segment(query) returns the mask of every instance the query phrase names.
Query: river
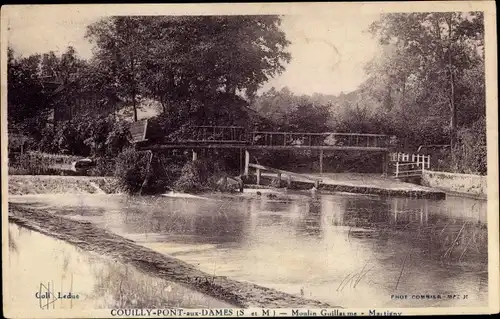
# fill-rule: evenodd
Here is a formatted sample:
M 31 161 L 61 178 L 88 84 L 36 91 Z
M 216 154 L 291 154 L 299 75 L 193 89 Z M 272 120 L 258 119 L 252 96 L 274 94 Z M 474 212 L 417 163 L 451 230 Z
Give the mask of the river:
M 75 219 L 90 221 L 147 247 L 195 265 L 207 273 L 253 283 L 285 292 L 345 307 L 454 307 L 487 306 L 488 297 L 486 201 L 448 196 L 446 200 L 432 200 L 396 198 L 349 194 L 329 194 L 313 195 L 306 192 L 281 193 L 271 197 L 263 194 L 223 195 L 212 194 L 188 198 L 157 196 L 130 197 L 122 195 L 39 195 L 12 196 L 9 201 L 24 203 Z M 447 298 L 453 294 L 458 298 Z

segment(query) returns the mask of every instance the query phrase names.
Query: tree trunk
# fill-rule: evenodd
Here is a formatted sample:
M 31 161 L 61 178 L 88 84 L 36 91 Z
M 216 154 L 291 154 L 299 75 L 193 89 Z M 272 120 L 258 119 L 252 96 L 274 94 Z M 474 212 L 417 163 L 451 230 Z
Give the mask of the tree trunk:
M 453 148 L 455 144 L 456 139 L 457 117 L 456 107 L 455 100 L 455 87 L 453 71 L 450 64 L 450 98 L 449 96 L 450 102 L 450 148 Z
M 135 85 L 134 88 L 132 90 L 133 109 L 134 117 L 134 122 L 137 122 L 138 120 L 137 110 L 136 99 L 136 94 Z
M 450 105 L 450 149 L 453 149 L 456 139 L 457 117 L 457 113 L 455 101 L 455 79 L 453 69 L 451 43 L 448 46 L 448 50 L 447 54 L 448 58 L 449 81 L 450 89 L 449 101 Z M 449 30 L 449 37 L 451 37 L 452 29 L 452 17 L 450 14 L 447 18 L 447 22 Z

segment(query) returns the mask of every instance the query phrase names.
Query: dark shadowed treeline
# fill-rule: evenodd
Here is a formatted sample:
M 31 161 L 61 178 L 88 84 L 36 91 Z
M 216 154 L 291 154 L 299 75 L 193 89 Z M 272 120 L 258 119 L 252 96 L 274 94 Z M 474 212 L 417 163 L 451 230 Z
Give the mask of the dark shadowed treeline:
M 371 25 L 370 31 L 380 42 L 379 54 L 365 67 L 367 78 L 355 91 L 336 96 L 316 94 L 309 96 L 298 96 L 286 88 L 279 91 L 272 89 L 260 96 L 254 104 L 254 108 L 266 116 L 275 120 L 282 128 L 300 130 L 388 134 L 398 137 L 399 150 L 416 152 L 420 146 L 439 145 L 445 151 L 437 154 L 441 159 L 442 165 L 440 169 L 466 173 L 486 173 L 485 75 L 484 64 L 484 33 L 483 14 L 479 12 L 463 13 L 433 13 L 387 14 Z
M 291 55 L 284 50 L 289 43 L 279 28 L 281 18 L 274 16 L 229 16 L 145 17 L 108 17 L 88 26 L 86 36 L 94 46 L 94 54 L 90 60 L 82 60 L 71 46 L 62 56 L 57 56 L 54 52 L 26 57 L 15 56 L 15 52 L 9 50 L 8 98 L 9 131 L 30 136 L 33 140 L 32 147 L 48 152 L 59 152 L 81 155 L 102 155 L 107 152 L 116 154 L 114 147 L 123 136 L 123 124 L 117 116 L 131 109 L 131 117 L 136 121 L 142 104 L 147 99 L 158 102 L 160 115 L 153 121 L 163 134 L 169 134 L 193 124 L 220 125 L 245 125 L 256 116 L 248 107 L 258 88 L 270 78 L 282 72 Z
M 8 102 L 9 132 L 29 137 L 24 149 L 55 153 L 103 158 L 116 158 L 129 144 L 128 126 L 148 103 L 154 105 L 156 116 L 151 119 L 151 138 L 175 137 L 195 125 L 238 125 L 253 129 L 304 132 L 323 132 L 330 131 L 387 134 L 397 136 L 399 150 L 415 152 L 422 145 L 441 145 L 440 170 L 486 174 L 485 86 L 484 81 L 484 29 L 482 13 L 432 13 L 386 14 L 368 30 L 380 41 L 380 52 L 366 67 L 367 78 L 355 91 L 334 96 L 318 94 L 298 96 L 286 88 L 279 90 L 273 89 L 258 95 L 259 88 L 270 79 L 282 73 L 292 57 L 287 51 L 289 42 L 280 27 L 280 18 L 276 16 L 246 16 L 112 17 L 103 19 L 88 26 L 86 36 L 94 46 L 93 56 L 86 61 L 71 46 L 60 56 L 53 52 L 23 57 L 8 49 Z M 339 153 L 333 161 L 337 170 L 357 168 L 362 161 L 364 169 L 379 168 L 379 158 L 365 159 L 359 156 Z M 291 154 L 294 159 L 278 158 L 296 168 L 302 166 L 309 158 Z M 265 153 L 258 155 L 264 161 L 276 162 L 275 155 Z M 239 154 L 232 154 L 234 163 L 239 163 Z M 216 159 L 221 154 L 207 154 Z

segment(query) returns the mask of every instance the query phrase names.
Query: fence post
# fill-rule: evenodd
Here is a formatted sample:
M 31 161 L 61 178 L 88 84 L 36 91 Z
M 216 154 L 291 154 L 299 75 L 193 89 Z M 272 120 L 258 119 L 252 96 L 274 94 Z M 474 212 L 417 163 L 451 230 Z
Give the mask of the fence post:
M 257 167 L 256 174 L 256 181 L 257 185 L 260 185 L 261 174 L 261 170 L 258 168 Z
M 423 178 L 425 167 L 425 163 L 422 162 L 422 176 Z
M 400 161 L 396 162 L 396 169 L 395 176 L 398 177 L 399 173 L 399 162 Z
M 245 150 L 245 158 L 244 171 L 244 175 L 247 176 L 249 175 L 249 169 L 250 155 L 248 150 Z

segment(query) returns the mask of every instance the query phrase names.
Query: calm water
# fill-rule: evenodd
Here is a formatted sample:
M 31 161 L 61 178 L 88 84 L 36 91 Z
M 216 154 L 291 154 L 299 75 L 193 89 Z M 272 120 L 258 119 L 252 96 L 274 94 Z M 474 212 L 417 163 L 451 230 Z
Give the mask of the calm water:
M 346 307 L 384 307 L 487 306 L 487 254 L 486 201 L 455 197 L 449 197 L 443 201 L 400 198 L 385 198 L 347 194 L 311 196 L 307 193 L 280 194 L 274 199 L 253 194 L 234 196 L 209 195 L 205 198 L 138 197 L 134 198 L 118 195 L 24 196 L 10 199 L 16 202 L 24 202 L 73 218 L 89 220 L 157 251 L 168 254 L 195 265 L 208 273 L 254 283 L 286 292 Z M 468 299 L 412 299 L 412 295 L 468 295 Z M 407 300 L 393 299 L 391 295 L 408 295 Z
M 13 224 L 9 224 L 9 260 L 4 262 L 4 266 L 8 266 L 8 272 L 10 280 L 5 281 L 9 290 L 7 304 L 14 309 L 22 313 L 23 309 L 46 311 L 52 309 L 72 309 L 147 308 L 159 308 L 176 307 L 193 308 L 230 307 L 230 305 L 186 288 L 177 284 L 144 274 L 133 267 L 124 265 L 105 257 L 84 251 L 67 243 L 18 226 Z M 53 299 L 40 299 L 36 297 L 46 294 L 48 289 L 57 296 L 66 295 L 70 292 L 80 297 L 76 299 L 59 299 L 52 303 Z

